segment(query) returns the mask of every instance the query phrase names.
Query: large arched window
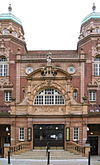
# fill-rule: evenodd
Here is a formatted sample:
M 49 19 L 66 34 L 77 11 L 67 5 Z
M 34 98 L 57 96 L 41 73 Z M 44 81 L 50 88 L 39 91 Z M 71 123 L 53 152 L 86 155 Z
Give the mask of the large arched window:
M 39 93 L 36 97 L 34 103 L 34 104 L 39 105 L 60 105 L 64 104 L 64 98 L 63 97 L 57 90 L 53 89 L 45 89 L 40 92 Z
M 100 76 L 100 57 L 96 57 L 94 61 L 94 76 Z
M 7 76 L 7 61 L 6 57 L 0 57 L 0 76 Z

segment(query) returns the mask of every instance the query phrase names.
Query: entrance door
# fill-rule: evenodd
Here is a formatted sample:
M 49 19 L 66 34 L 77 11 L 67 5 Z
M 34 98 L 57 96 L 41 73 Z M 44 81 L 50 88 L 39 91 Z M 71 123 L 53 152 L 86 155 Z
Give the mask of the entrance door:
M 8 144 L 6 145 L 10 144 L 10 125 L 0 125 L 0 157 L 3 157 L 4 155 L 4 144 Z
M 88 139 L 89 144 L 90 142 L 91 150 L 91 155 L 98 155 L 98 136 L 89 136 Z
M 37 124 L 39 125 L 34 125 L 33 128 L 34 140 L 33 144 L 34 142 L 34 147 L 43 147 L 47 146 L 48 143 L 49 147 L 64 147 L 64 125 L 54 124 L 41 124 L 43 125 Z
M 0 157 L 3 157 L 4 151 L 4 137 L 0 136 Z

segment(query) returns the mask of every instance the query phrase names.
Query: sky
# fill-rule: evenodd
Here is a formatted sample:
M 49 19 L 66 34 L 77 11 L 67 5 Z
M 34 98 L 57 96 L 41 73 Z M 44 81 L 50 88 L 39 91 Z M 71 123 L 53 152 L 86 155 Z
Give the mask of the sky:
M 72 50 L 77 49 L 77 44 L 80 31 L 81 23 L 82 19 L 90 13 L 92 12 L 92 6 L 95 1 L 96 7 L 96 11 L 100 13 L 100 0 L 1 0 L 0 9 L 0 13 L 3 13 L 8 12 L 8 7 L 10 2 L 12 6 L 12 13 L 19 18 L 22 22 L 25 34 L 25 40 L 27 45 L 27 49 L 30 50 Z

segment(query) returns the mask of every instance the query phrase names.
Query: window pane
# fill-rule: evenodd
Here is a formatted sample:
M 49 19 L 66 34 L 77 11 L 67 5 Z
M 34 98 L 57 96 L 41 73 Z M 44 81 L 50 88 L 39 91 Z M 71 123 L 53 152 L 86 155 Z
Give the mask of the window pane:
M 0 76 L 7 76 L 7 59 L 5 57 L 1 57 L 0 60 Z
M 20 141 L 24 141 L 24 128 L 19 128 L 19 139 Z
M 73 139 L 74 141 L 78 141 L 79 139 L 79 128 L 75 127 L 74 130 L 73 134 L 74 133 Z
M 89 100 L 92 101 L 96 101 L 96 91 L 89 91 Z
M 100 76 L 100 57 L 96 57 L 94 61 L 94 75 L 96 76 Z
M 12 95 L 11 91 L 6 91 L 5 94 L 5 99 L 6 103 L 7 101 L 11 101 L 12 99 Z
M 64 104 L 64 99 L 62 95 L 56 90 L 52 89 L 46 89 L 40 92 L 39 93 L 36 97 L 35 100 L 34 104 L 38 104 L 39 106 L 39 104 L 48 105 L 56 105 L 54 104 L 58 105 L 56 104 L 60 105 L 58 104 Z

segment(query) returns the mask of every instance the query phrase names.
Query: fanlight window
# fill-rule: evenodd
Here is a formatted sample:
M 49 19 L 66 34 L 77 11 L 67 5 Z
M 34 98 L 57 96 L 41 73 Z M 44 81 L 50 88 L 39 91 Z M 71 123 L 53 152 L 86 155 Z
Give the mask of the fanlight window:
M 8 35 L 10 33 L 8 29 L 3 29 L 3 35 Z
M 7 76 L 7 59 L 5 57 L 1 57 L 0 60 L 0 76 Z
M 100 57 L 96 57 L 94 61 L 94 75 L 96 76 L 100 76 Z
M 13 36 L 17 37 L 17 33 L 18 32 L 14 31 L 12 32 Z
M 97 33 L 100 33 L 100 28 L 97 27 L 96 30 Z
M 57 90 L 53 89 L 46 89 L 44 90 L 43 90 L 36 96 L 34 104 L 39 105 L 60 105 L 64 104 L 64 98 L 63 97 Z

